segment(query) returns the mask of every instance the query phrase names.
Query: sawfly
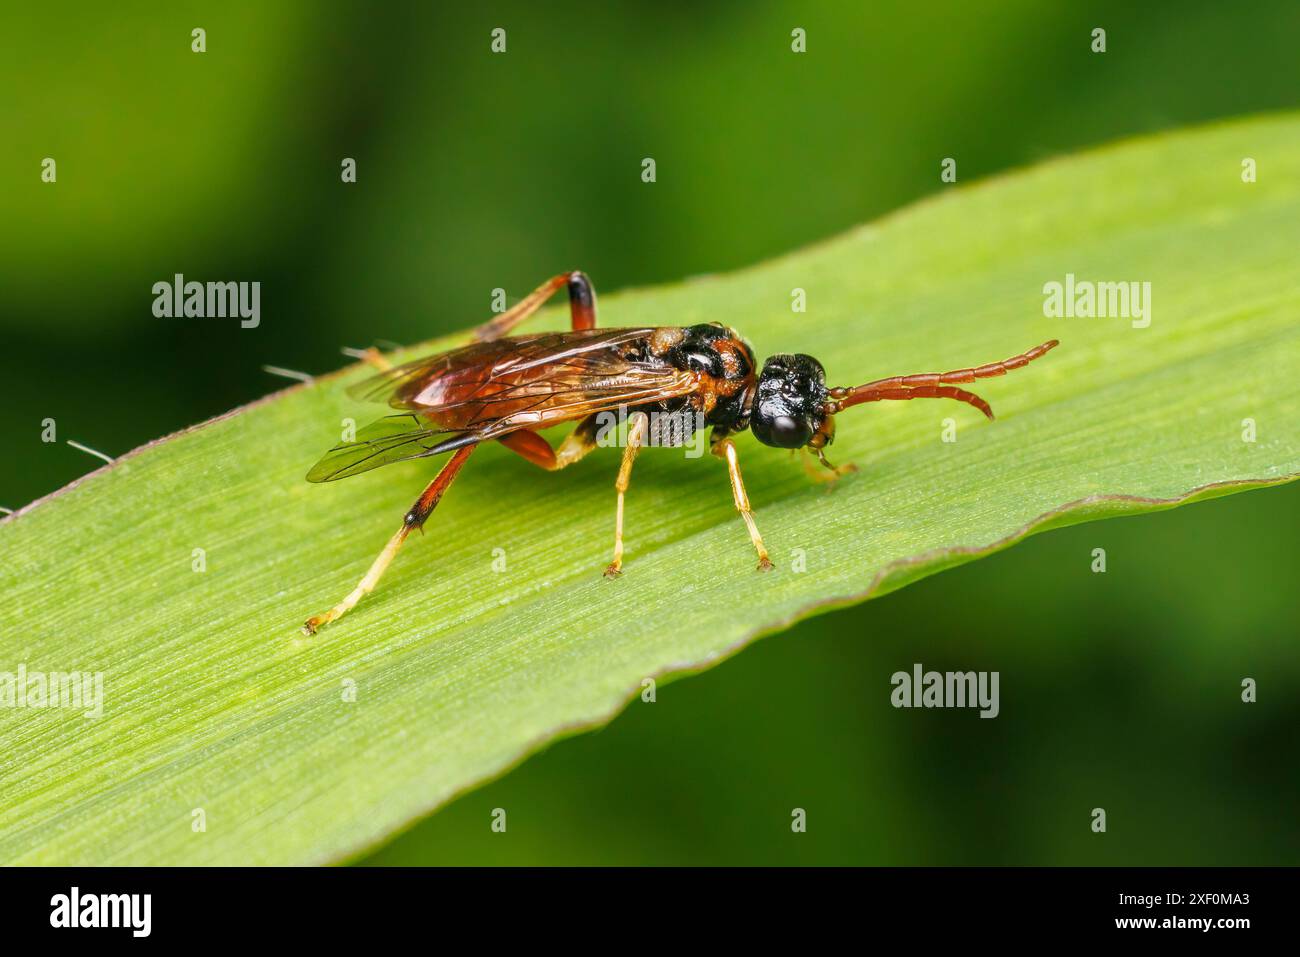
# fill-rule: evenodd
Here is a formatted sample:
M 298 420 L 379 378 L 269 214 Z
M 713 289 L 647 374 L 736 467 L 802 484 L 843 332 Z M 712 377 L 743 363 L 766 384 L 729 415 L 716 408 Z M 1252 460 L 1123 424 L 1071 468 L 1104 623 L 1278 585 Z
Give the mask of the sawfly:
M 772 355 L 759 369 L 751 346 L 731 328 L 715 323 L 686 326 L 597 329 L 595 295 L 587 276 L 577 271 L 557 275 L 476 331 L 473 344 L 385 370 L 348 390 L 357 399 L 383 401 L 395 410 L 328 451 L 306 475 L 310 482 L 331 482 L 396 462 L 450 453 L 450 458 L 405 515 L 401 525 L 354 589 L 336 606 L 307 620 L 302 629 L 309 635 L 345 614 L 373 589 L 411 531 L 421 529 L 476 447 L 493 440 L 544 469 L 555 471 L 576 463 L 596 446 L 602 417 L 625 416 L 628 428 L 617 478 L 613 557 L 604 574 L 617 579 L 623 567 L 624 501 L 636 455 L 646 445 L 681 445 L 698 429 L 710 427 L 710 450 L 727 464 L 734 504 L 744 522 L 763 571 L 772 568 L 743 484 L 734 437 L 748 429 L 766 446 L 806 450 L 837 475 L 825 452 L 835 436 L 835 414 L 870 401 L 948 398 L 972 405 L 992 420 L 989 403 L 957 385 L 1002 375 L 1024 366 L 1059 344 L 1053 339 L 1010 359 L 955 371 L 895 376 L 848 388 L 828 388 L 822 363 L 804 354 Z M 572 330 L 514 336 L 508 334 L 561 288 L 568 287 Z M 575 429 L 555 448 L 537 431 L 573 421 Z

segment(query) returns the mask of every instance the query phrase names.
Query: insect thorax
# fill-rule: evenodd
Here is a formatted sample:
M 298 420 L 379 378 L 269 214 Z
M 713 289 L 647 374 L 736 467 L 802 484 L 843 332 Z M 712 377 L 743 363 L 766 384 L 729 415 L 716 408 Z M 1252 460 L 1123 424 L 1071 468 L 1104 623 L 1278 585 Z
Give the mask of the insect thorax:
M 685 445 L 692 437 L 696 431 L 706 426 L 705 416 L 683 397 L 683 400 L 672 400 L 656 404 L 652 408 L 645 410 L 648 416 L 648 427 L 646 444 L 651 446 L 675 448 Z
M 698 386 L 690 401 L 697 414 L 696 428 L 706 425 L 720 426 L 730 431 L 740 431 L 747 427 L 753 387 L 756 381 L 756 370 L 752 349 L 735 331 L 718 324 L 703 324 L 682 328 L 680 339 L 665 353 L 664 358 L 678 368 L 698 374 Z

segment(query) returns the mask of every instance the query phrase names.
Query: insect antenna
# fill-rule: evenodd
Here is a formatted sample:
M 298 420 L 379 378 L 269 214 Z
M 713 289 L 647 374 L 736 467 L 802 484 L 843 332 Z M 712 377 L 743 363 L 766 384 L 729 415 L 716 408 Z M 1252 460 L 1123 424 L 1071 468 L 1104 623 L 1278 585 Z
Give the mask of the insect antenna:
M 995 418 L 988 402 L 973 393 L 956 387 L 953 383 L 967 383 L 980 379 L 997 377 L 1024 366 L 1043 355 L 1059 344 L 1057 340 L 1049 340 L 1021 354 L 999 362 L 941 373 L 923 373 L 889 377 L 850 388 L 834 388 L 829 391 L 830 400 L 828 411 L 834 413 L 849 407 L 867 402 L 889 400 L 907 400 L 919 398 L 948 398 L 963 402 L 977 408 L 989 419 Z

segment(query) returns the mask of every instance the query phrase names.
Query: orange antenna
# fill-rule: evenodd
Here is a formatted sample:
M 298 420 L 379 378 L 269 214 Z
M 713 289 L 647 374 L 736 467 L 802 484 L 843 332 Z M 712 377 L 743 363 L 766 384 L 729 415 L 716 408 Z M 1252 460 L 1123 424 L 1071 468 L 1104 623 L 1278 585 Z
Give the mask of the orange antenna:
M 1024 366 L 1043 355 L 1059 344 L 1058 340 L 1049 340 L 1021 354 L 1005 360 L 976 367 L 941 373 L 923 373 L 889 377 L 851 388 L 834 388 L 829 391 L 831 401 L 827 410 L 833 414 L 849 407 L 867 402 L 889 400 L 907 400 L 919 398 L 951 398 L 974 406 L 990 419 L 995 418 L 987 401 L 972 393 L 955 387 L 953 383 L 967 383 L 980 379 L 997 377 Z

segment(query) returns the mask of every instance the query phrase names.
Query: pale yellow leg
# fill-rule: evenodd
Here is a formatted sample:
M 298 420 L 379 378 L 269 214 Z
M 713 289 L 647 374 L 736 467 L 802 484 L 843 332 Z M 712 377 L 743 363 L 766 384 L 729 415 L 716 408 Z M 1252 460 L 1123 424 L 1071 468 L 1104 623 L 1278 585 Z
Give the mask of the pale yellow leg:
M 322 626 L 336 620 L 353 608 L 358 602 L 372 591 L 399 550 L 411 528 L 405 524 L 392 537 L 374 561 L 365 575 L 354 589 L 341 601 L 326 612 L 308 619 L 304 624 L 302 630 L 306 635 L 313 635 Z
M 364 597 L 372 591 L 397 552 L 409 532 L 409 527 L 404 526 L 391 538 L 360 582 L 343 600 L 326 612 L 308 619 L 302 629 L 305 634 L 312 635 L 322 626 L 335 620 L 350 610 Z M 382 373 L 393 367 L 376 347 L 371 346 L 360 352 L 358 357 Z
M 629 485 L 632 466 L 648 431 L 648 417 L 643 413 L 636 413 L 631 418 L 627 434 L 627 441 L 616 484 L 617 495 L 615 541 L 613 560 L 604 572 L 605 577 L 612 579 L 620 576 L 623 556 L 623 522 L 625 493 Z
M 312 635 L 321 627 L 343 616 L 376 587 L 380 579 L 412 529 L 421 528 L 457 475 L 466 460 L 477 446 L 469 445 L 456 451 L 408 511 L 399 530 L 393 535 L 355 588 L 340 602 L 324 613 L 309 618 L 301 628 L 305 634 Z
M 819 449 L 815 451 L 804 445 L 800 451 L 801 462 L 805 472 L 815 483 L 833 483 L 841 476 L 859 471 L 858 467 L 851 462 L 837 467 L 830 464 L 826 457 L 824 450 Z
M 581 460 L 596 447 L 595 437 L 596 421 L 594 414 L 578 425 L 561 443 L 555 454 L 556 460 L 553 470 L 562 469 Z
M 759 560 L 757 567 L 760 571 L 770 570 L 773 566 L 756 525 L 739 468 L 737 451 L 733 442 L 729 439 L 723 439 L 714 444 L 713 452 L 725 458 L 728 467 L 735 506 L 745 523 Z

